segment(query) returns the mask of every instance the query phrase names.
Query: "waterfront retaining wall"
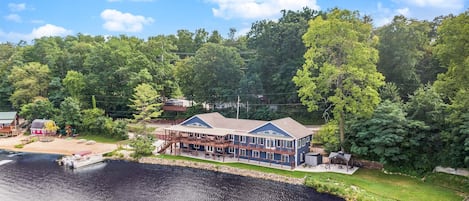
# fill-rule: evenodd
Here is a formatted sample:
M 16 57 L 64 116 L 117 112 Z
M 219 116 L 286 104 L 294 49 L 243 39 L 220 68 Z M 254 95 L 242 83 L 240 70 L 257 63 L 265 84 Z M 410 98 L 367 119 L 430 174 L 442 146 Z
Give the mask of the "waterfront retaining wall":
M 218 172 L 237 175 L 250 177 L 264 179 L 298 185 L 304 184 L 304 178 L 294 178 L 275 174 L 271 173 L 265 173 L 257 171 L 231 167 L 223 165 L 219 165 L 189 161 L 168 159 L 155 158 L 151 157 L 144 157 L 139 160 L 140 163 L 156 164 L 163 165 L 177 166 L 186 167 L 196 168 Z

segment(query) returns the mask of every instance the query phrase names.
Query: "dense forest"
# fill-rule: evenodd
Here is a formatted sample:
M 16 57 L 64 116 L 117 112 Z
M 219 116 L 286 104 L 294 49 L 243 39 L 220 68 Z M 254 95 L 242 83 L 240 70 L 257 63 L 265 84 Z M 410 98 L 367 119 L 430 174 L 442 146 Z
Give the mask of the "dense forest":
M 60 126 L 71 125 L 87 132 L 103 133 L 115 137 L 125 136 L 125 122 L 115 119 L 130 118 L 136 112 L 131 103 L 136 88 L 144 83 L 148 89 L 158 92 L 159 101 L 163 102 L 171 98 L 185 98 L 199 104 L 184 114 L 162 113 L 163 118 L 182 118 L 204 111 L 201 102 L 229 117 L 236 117 L 236 108 L 228 106 L 241 102 L 240 118 L 268 120 L 288 116 L 307 124 L 325 124 L 313 142 L 323 144 L 328 151 L 343 149 L 362 158 L 381 162 L 388 168 L 412 174 L 420 174 L 431 170 L 435 165 L 469 168 L 469 11 L 456 15 L 440 16 L 431 21 L 426 21 L 397 16 L 389 23 L 380 27 L 372 27 L 373 19 L 348 10 L 333 9 L 326 12 L 305 8 L 300 11 L 281 11 L 282 17 L 275 21 L 265 20 L 255 22 L 248 33 L 241 36 L 232 28 L 225 38 L 217 30 L 209 32 L 202 28 L 194 31 L 180 30 L 174 35 L 160 35 L 143 39 L 127 36 L 93 36 L 80 34 L 63 37 L 45 37 L 36 39 L 30 43 L 24 41 L 14 44 L 9 42 L 0 44 L 0 111 L 16 110 L 27 120 L 38 118 L 54 118 Z

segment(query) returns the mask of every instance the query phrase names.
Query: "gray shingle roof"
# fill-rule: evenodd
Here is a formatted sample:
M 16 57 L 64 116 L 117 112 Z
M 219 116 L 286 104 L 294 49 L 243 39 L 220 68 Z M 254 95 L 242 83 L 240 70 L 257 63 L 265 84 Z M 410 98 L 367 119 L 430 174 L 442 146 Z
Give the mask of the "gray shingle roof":
M 16 117 L 17 112 L 0 112 L 0 120 L 14 120 Z
M 262 126 L 270 122 L 280 129 L 282 129 L 293 137 L 297 139 L 313 134 L 313 130 L 308 128 L 289 117 L 272 121 L 251 120 L 245 119 L 241 119 L 227 118 L 216 112 L 208 113 L 196 115 L 196 116 L 211 126 L 215 128 L 232 129 L 236 131 L 248 133 L 250 131 L 254 129 Z

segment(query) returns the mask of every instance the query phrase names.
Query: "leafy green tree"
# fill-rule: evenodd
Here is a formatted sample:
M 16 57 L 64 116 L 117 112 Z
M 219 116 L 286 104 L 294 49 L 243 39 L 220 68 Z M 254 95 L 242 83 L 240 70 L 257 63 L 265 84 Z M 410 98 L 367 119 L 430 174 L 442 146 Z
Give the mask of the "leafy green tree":
M 298 70 L 296 75 L 293 79 L 294 83 L 299 87 L 298 93 L 302 103 L 307 106 L 309 111 L 313 111 L 319 108 L 318 104 L 324 101 L 333 106 L 333 114 L 339 125 L 340 141 L 343 144 L 345 133 L 345 120 L 346 114 L 361 116 L 368 116 L 372 115 L 374 108 L 379 104 L 380 100 L 378 88 L 384 84 L 382 73 L 376 72 L 376 64 L 378 60 L 378 52 L 374 47 L 377 42 L 377 38 L 371 34 L 372 26 L 360 19 L 358 12 L 351 12 L 347 10 L 341 10 L 335 9 L 328 14 L 327 18 L 319 17 L 310 21 L 310 26 L 307 32 L 303 37 L 304 42 L 308 49 L 304 56 L 306 60 L 302 69 Z
M 379 28 L 376 32 L 379 36 L 380 42 L 378 46 L 379 54 L 378 70 L 383 73 L 387 82 L 395 83 L 400 90 L 401 97 L 406 97 L 421 85 L 420 77 L 417 71 L 417 66 L 424 57 L 427 50 L 426 47 L 430 45 L 430 41 L 429 34 L 431 30 L 431 24 L 425 21 L 419 21 L 412 19 L 408 19 L 401 15 L 395 17 L 391 23 Z
M 47 89 L 50 82 L 50 72 L 48 67 L 39 63 L 35 62 L 31 62 L 23 66 L 16 66 L 12 69 L 11 73 L 8 77 L 9 81 L 11 82 L 15 89 L 13 93 L 10 98 L 10 100 L 15 108 L 19 108 L 28 103 L 32 102 L 34 98 L 38 96 L 47 97 Z
M 469 11 L 467 11 L 455 17 L 449 17 L 443 20 L 441 24 L 438 28 L 438 37 L 437 44 L 435 48 L 436 54 L 440 61 L 441 65 L 448 69 L 445 73 L 439 74 L 437 80 L 434 84 L 437 91 L 443 95 L 443 98 L 453 99 L 455 97 L 459 90 L 469 90 L 469 49 L 467 41 L 467 37 L 469 34 L 469 28 L 467 28 L 469 21 Z
M 315 136 L 314 134 L 314 140 L 323 145 L 326 152 L 331 152 L 336 150 L 340 148 L 340 144 L 338 130 L 338 125 L 336 121 L 331 121 L 329 122 L 323 126 L 321 128 Z
M 67 126 L 77 127 L 81 126 L 82 115 L 81 114 L 80 104 L 79 101 L 71 97 L 67 97 L 60 105 L 60 114 L 58 118 L 58 123 L 64 127 Z
M 381 87 L 379 91 L 381 100 L 389 100 L 392 102 L 400 102 L 401 100 L 400 94 L 399 93 L 399 89 L 395 83 L 391 82 L 387 82 L 386 84 Z
M 130 145 L 131 146 L 134 148 L 134 152 L 133 157 L 139 159 L 137 158 L 141 158 L 143 156 L 147 156 L 151 155 L 155 147 L 153 144 L 153 140 L 147 136 L 139 136 L 134 139 L 131 140 Z
M 50 82 L 49 84 L 48 91 L 48 98 L 54 106 L 55 107 L 60 107 L 60 104 L 65 98 L 66 97 L 63 91 L 63 87 L 61 81 L 62 80 L 58 77 L 53 77 Z
M 13 92 L 14 88 L 8 79 L 8 77 L 11 73 L 11 69 L 15 66 L 22 66 L 22 61 L 21 48 L 16 45 L 6 42 L 8 43 L 1 43 L 0 46 L 0 110 L 5 110 L 5 111 L 13 109 L 11 102 L 8 100 Z
M 137 86 L 134 90 L 134 94 L 131 100 L 132 104 L 128 106 L 134 109 L 137 113 L 133 115 L 135 120 L 143 126 L 142 134 L 146 135 L 146 121 L 148 121 L 161 115 L 162 111 L 160 107 L 161 107 L 161 103 L 158 102 L 160 97 L 158 93 L 151 85 L 144 83 Z
M 54 119 L 57 113 L 57 110 L 49 100 L 44 98 L 36 98 L 33 102 L 23 105 L 20 110 L 19 115 L 25 119 L 26 121 L 31 122 L 35 119 Z
M 83 92 L 85 88 L 86 84 L 85 76 L 81 73 L 76 71 L 71 70 L 73 71 L 68 71 L 66 76 L 63 80 L 63 85 L 66 90 L 71 97 L 79 101 L 83 99 Z
M 422 121 L 429 125 L 435 128 L 435 133 L 439 133 L 443 128 L 445 121 L 447 106 L 443 100 L 440 96 L 429 84 L 425 86 L 417 89 L 413 94 L 409 96 L 409 101 L 405 105 L 406 110 L 408 114 L 409 119 L 417 120 Z
M 349 136 L 349 141 L 351 145 L 350 150 L 353 153 L 368 159 L 377 160 L 382 163 L 389 164 L 405 161 L 407 161 L 407 155 L 404 155 L 401 145 L 405 142 L 406 129 L 407 121 L 401 103 L 393 103 L 387 100 L 379 105 L 376 109 L 373 116 L 368 120 L 361 120 L 351 125 Z
M 299 11 L 281 10 L 282 16 L 278 21 L 261 20 L 253 24 L 251 29 L 247 35 L 247 43 L 248 47 L 255 50 L 255 54 L 252 54 L 253 58 L 248 58 L 253 61 L 248 63 L 247 77 L 248 81 L 247 87 L 252 86 L 247 93 L 254 94 L 265 94 L 271 103 L 298 103 L 298 98 L 296 93 L 287 93 L 296 91 L 296 87 L 292 79 L 296 72 L 305 61 L 304 57 L 306 50 L 305 44 L 303 43 L 302 36 L 307 32 L 308 26 L 308 21 L 315 18 L 322 13 L 309 8 L 305 8 Z
M 244 61 L 236 50 L 235 48 L 225 47 L 219 44 L 207 43 L 197 51 L 196 55 L 186 62 L 186 63 L 194 66 L 188 68 L 182 75 L 186 75 L 191 70 L 192 70 L 191 74 L 193 81 L 189 89 L 183 87 L 183 91 L 188 92 L 193 92 L 193 94 L 184 94 L 188 96 L 193 96 L 195 101 L 200 102 L 215 103 L 232 100 L 235 100 L 235 96 L 239 90 L 239 82 L 242 76 L 241 68 L 244 66 Z M 181 77 L 178 79 L 187 79 Z
M 92 108 L 94 109 L 86 109 L 82 111 L 82 119 L 81 130 L 85 133 L 99 135 L 107 135 L 109 134 L 108 130 L 106 130 L 108 122 L 109 122 L 108 118 L 105 115 L 105 111 L 101 109 L 97 108 Z

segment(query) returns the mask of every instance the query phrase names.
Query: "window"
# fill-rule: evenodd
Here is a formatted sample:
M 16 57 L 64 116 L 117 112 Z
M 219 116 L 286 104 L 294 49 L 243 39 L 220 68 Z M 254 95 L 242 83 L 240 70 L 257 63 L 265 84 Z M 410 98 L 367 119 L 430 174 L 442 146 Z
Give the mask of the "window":
M 300 162 L 304 162 L 305 156 L 304 158 L 304 153 L 301 153 L 300 156 Z
M 229 134 L 228 137 L 229 140 L 232 141 L 234 140 L 234 135 Z
M 266 139 L 262 138 L 258 138 L 258 144 L 260 145 L 264 145 L 264 140 Z
M 228 149 L 228 153 L 234 153 L 234 147 L 229 147 Z
M 240 142 L 241 142 L 245 143 L 246 141 L 246 136 L 240 136 Z
M 246 156 L 246 149 L 240 149 L 239 152 L 240 150 L 240 154 L 238 155 L 242 156 Z
M 281 162 L 289 162 L 289 155 L 282 154 L 281 157 Z
M 206 146 L 206 151 L 209 152 L 213 152 L 214 149 L 213 146 Z
M 194 149 L 200 149 L 200 146 L 198 145 L 194 145 Z
M 255 137 L 250 137 L 250 144 L 256 144 L 257 140 L 257 138 Z
M 274 153 L 270 152 L 266 152 L 266 159 L 270 160 L 274 160 Z
M 293 142 L 291 141 L 287 141 L 285 142 L 286 148 L 292 148 L 293 146 Z
M 216 150 L 218 152 L 223 152 L 223 148 L 217 147 Z
M 260 154 L 259 151 L 255 150 L 253 150 L 252 153 L 252 157 L 255 158 L 260 158 Z
M 281 147 L 282 145 L 282 140 L 276 140 L 277 147 Z

